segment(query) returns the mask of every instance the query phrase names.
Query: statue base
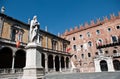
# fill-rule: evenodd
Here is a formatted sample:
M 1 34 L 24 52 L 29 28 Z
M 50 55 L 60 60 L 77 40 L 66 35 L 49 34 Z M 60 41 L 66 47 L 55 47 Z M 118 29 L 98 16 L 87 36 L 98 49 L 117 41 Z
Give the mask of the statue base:
M 44 70 L 42 66 L 41 65 L 41 55 L 40 46 L 38 44 L 34 43 L 28 43 L 28 45 L 26 47 L 26 66 L 25 66 L 22 79 L 44 79 Z

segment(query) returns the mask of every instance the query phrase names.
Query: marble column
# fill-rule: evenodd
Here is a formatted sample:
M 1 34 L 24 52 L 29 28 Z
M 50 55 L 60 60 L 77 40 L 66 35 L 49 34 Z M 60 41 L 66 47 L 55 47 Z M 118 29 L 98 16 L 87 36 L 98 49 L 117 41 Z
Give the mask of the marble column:
M 100 60 L 98 59 L 94 59 L 95 68 L 95 72 L 101 72 L 100 64 Z
M 15 61 L 16 51 L 13 51 L 12 55 L 13 53 L 12 58 L 12 73 L 14 73 L 15 69 L 14 71 Z
M 53 55 L 53 71 L 56 71 L 55 64 L 55 55 Z
M 111 72 L 115 71 L 113 65 L 113 61 L 111 57 L 108 57 L 107 61 L 108 67 L 108 71 Z
M 61 56 L 59 56 L 59 71 L 62 72 L 61 69 Z
M 64 57 L 64 62 L 65 70 L 66 72 L 66 57 Z
M 47 74 L 48 70 L 48 56 L 46 52 L 45 54 L 45 71 Z

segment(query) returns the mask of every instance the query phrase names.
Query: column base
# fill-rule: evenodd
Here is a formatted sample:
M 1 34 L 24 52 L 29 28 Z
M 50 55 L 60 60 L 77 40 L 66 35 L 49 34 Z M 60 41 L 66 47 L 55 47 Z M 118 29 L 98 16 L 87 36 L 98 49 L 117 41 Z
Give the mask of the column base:
M 24 71 L 22 79 L 44 79 L 44 73 L 45 75 L 43 68 L 25 68 Z

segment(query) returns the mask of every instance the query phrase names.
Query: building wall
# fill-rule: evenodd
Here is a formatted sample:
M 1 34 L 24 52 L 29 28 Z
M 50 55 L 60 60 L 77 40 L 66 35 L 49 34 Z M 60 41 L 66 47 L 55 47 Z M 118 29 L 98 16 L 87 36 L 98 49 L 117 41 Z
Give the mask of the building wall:
M 73 30 L 71 27 L 70 31 L 66 30 L 64 34 L 63 33 L 62 37 L 70 41 L 70 46 L 72 49 L 70 52 L 75 55 L 72 57 L 72 61 L 73 61 L 77 68 L 79 68 L 81 72 L 94 72 L 94 60 L 93 60 L 96 56 L 96 54 L 100 52 L 99 51 L 97 48 L 98 44 L 98 39 L 101 39 L 102 40 L 102 44 L 106 44 L 113 43 L 112 40 L 111 36 L 116 36 L 117 38 L 117 40 L 120 35 L 120 29 L 117 29 L 117 26 L 120 26 L 120 12 L 118 16 L 111 15 L 109 20 L 106 16 L 102 21 L 98 19 L 97 20 L 96 22 L 92 21 L 91 22 L 90 24 L 85 23 L 84 26 L 78 26 L 80 27 L 76 26 Z M 111 52 L 117 48 L 111 47 L 107 48 L 103 48 L 102 51 L 105 52 L 105 50 L 110 50 L 108 51 L 111 56 L 113 55 L 113 52 Z M 88 43 L 90 41 L 92 42 L 92 46 L 89 46 Z M 85 49 L 84 48 L 84 44 L 87 44 L 87 50 Z M 89 38 L 87 35 L 88 31 L 89 32 L 91 36 Z M 98 30 L 100 31 L 100 34 L 96 34 L 97 29 Z M 76 45 L 76 50 L 74 50 L 73 46 Z M 112 31 L 108 31 L 108 28 L 112 29 L 110 30 Z M 90 57 L 89 58 L 88 53 L 90 53 Z M 84 54 L 84 56 L 82 59 L 82 54 Z M 80 38 L 80 36 L 81 35 L 84 37 Z M 119 47 L 118 45 L 118 49 L 120 49 Z M 80 46 L 83 45 L 83 47 Z M 120 59 L 119 57 L 118 59 Z
M 24 32 L 22 37 L 22 41 L 20 42 L 27 43 L 28 43 L 28 37 L 29 31 L 29 27 L 20 23 L 17 22 L 7 18 L 4 18 L 3 21 L 2 32 L 1 37 L 6 39 L 11 40 L 11 37 L 12 33 L 11 28 L 16 24 L 20 26 L 20 27 Z

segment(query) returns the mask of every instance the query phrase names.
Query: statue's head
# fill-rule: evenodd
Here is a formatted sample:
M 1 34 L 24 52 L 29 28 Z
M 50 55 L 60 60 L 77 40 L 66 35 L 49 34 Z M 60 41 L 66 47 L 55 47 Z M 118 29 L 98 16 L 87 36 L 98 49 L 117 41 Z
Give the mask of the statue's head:
M 33 19 L 37 19 L 37 18 L 36 14 L 33 18 Z

